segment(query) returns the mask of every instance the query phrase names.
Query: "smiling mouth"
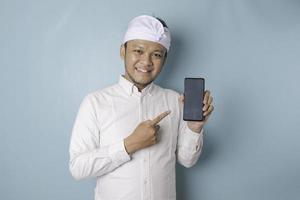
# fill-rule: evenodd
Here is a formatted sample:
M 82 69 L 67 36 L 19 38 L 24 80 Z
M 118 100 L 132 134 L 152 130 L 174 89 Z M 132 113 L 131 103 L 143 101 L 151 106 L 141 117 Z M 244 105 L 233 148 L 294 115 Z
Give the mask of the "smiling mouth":
M 142 73 L 146 74 L 151 72 L 151 70 L 148 70 L 140 68 L 135 68 L 137 71 Z

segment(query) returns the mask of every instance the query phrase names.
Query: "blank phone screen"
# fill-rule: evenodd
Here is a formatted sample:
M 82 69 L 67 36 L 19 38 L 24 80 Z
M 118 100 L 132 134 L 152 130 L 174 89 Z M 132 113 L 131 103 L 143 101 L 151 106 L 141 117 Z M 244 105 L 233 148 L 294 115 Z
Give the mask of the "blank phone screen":
M 185 78 L 184 87 L 184 106 L 183 119 L 187 121 L 202 121 L 203 119 L 203 113 L 202 108 L 203 108 L 204 88 L 204 79 L 202 78 Z

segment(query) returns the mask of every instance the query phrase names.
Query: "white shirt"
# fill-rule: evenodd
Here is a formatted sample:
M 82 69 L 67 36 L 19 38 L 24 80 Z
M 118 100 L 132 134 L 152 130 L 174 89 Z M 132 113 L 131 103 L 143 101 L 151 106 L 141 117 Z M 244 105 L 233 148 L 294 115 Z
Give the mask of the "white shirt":
M 176 200 L 175 166 L 176 160 L 185 167 L 190 167 L 194 165 L 199 158 L 203 144 L 203 130 L 199 133 L 192 132 L 187 126 L 187 122 L 182 120 L 182 106 L 178 100 L 179 94 L 172 90 L 163 88 L 153 83 L 149 84 L 140 93 L 136 86 L 120 75 L 118 83 L 104 89 L 87 94 L 81 104 L 73 128 L 69 151 L 70 155 L 69 168 L 72 175 L 76 180 L 92 177 L 97 177 L 97 184 L 95 190 L 95 200 Z M 130 156 L 125 149 L 123 140 L 132 133 L 139 123 L 146 120 L 154 118 L 163 112 L 169 110 L 172 112 L 159 123 L 160 127 L 158 134 L 158 143 L 138 151 L 134 153 Z

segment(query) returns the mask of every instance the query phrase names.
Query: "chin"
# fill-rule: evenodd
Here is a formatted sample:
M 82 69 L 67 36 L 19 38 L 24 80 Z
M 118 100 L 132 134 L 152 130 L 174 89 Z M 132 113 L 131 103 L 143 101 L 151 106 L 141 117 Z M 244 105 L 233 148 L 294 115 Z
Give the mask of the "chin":
M 135 76 L 134 79 L 135 82 L 139 84 L 143 84 L 143 85 L 151 83 L 154 79 L 154 78 L 149 76 L 147 77 L 139 76 Z
M 139 80 L 135 80 L 136 83 L 142 85 L 146 85 L 150 84 L 153 80 L 149 79 L 150 80 L 141 80 L 137 79 Z
M 142 75 L 133 73 L 129 74 L 131 73 L 128 73 L 129 78 L 136 84 L 145 86 L 151 83 L 155 78 L 154 79 L 153 75 L 149 74 L 145 76 L 146 75 Z

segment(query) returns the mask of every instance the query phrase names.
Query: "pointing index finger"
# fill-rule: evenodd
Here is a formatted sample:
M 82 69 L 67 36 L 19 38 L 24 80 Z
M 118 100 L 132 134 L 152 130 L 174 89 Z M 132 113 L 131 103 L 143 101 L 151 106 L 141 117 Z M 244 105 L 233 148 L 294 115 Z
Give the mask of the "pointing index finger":
M 166 111 L 162 113 L 152 120 L 151 121 L 151 125 L 156 125 L 157 124 L 164 118 L 172 112 L 170 111 Z

